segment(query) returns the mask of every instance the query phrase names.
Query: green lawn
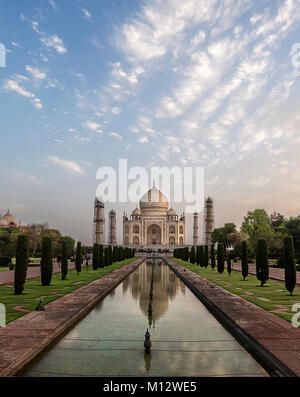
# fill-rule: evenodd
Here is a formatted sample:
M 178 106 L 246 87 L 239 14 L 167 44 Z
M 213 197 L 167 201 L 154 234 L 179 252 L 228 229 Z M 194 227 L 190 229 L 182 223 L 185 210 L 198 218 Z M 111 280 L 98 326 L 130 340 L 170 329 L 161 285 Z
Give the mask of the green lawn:
M 137 259 L 138 258 L 131 258 L 120 262 L 117 262 L 108 267 L 96 270 L 93 270 L 91 265 L 89 266 L 88 271 L 84 265 L 79 276 L 75 270 L 70 270 L 68 273 L 67 280 L 61 280 L 61 273 L 57 273 L 52 276 L 51 286 L 42 286 L 41 283 L 40 277 L 32 279 L 26 281 L 23 295 L 14 295 L 13 283 L 0 286 L 0 303 L 5 304 L 6 310 L 6 322 L 8 323 L 28 313 L 20 311 L 23 309 L 30 311 L 35 310 L 36 306 L 41 298 L 44 298 L 43 305 L 53 301 L 95 280 L 100 278 L 109 273 L 124 266 L 129 263 Z
M 0 272 L 5 271 L 9 271 L 9 267 L 0 267 Z
M 210 266 L 207 268 L 201 267 L 179 259 L 172 258 L 172 260 L 229 291 L 267 310 L 272 312 L 285 320 L 290 321 L 293 314 L 296 314 L 291 311 L 292 304 L 300 302 L 300 287 L 296 286 L 292 297 L 285 288 L 284 282 L 270 279 L 267 282 L 264 287 L 260 287 L 260 283 L 254 275 L 248 275 L 247 280 L 243 281 L 241 272 L 236 271 L 232 271 L 231 276 L 229 276 L 225 268 L 224 273 L 220 274 L 216 269 L 213 271 Z M 278 312 L 279 309 L 282 312 Z

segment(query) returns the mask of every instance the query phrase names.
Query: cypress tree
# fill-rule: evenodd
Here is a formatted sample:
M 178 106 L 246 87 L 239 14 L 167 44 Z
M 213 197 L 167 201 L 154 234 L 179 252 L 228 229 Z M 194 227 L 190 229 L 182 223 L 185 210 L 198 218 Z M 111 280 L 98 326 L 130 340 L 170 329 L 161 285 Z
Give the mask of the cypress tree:
M 214 270 L 216 266 L 215 253 L 215 248 L 213 243 L 211 246 L 211 266 L 212 270 Z
M 196 248 L 196 264 L 199 265 L 200 265 L 200 248 L 199 244 Z
M 76 251 L 76 269 L 78 276 L 81 271 L 82 259 L 82 250 L 81 243 L 82 242 L 78 241 Z
M 117 262 L 117 246 L 113 246 L 113 263 L 116 262 Z
M 17 240 L 16 251 L 16 261 L 14 277 L 14 289 L 16 295 L 20 295 L 23 291 L 27 273 L 27 265 L 29 257 L 28 248 L 28 235 L 19 235 Z
M 96 271 L 99 265 L 99 245 L 96 243 L 94 243 L 93 248 L 93 259 L 92 263 L 94 271 L 95 269 Z
M 61 268 L 62 280 L 66 280 L 67 275 L 68 271 L 68 249 L 67 242 L 64 240 L 62 240 L 62 253 L 61 264 Z
M 201 244 L 200 249 L 200 266 L 203 267 L 204 265 L 204 256 L 203 247 Z
M 261 287 L 265 284 L 268 279 L 269 272 L 268 257 L 268 253 L 267 244 L 265 239 L 261 238 L 262 239 L 259 239 L 257 243 L 256 258 L 256 275 L 257 279 L 261 282 Z
M 218 242 L 217 255 L 217 269 L 219 273 L 223 273 L 224 271 L 224 248 L 223 244 L 219 243 Z
M 227 253 L 227 271 L 229 275 L 230 276 L 232 268 L 231 267 L 231 261 L 230 254 Z
M 243 279 L 245 280 L 248 275 L 248 248 L 247 243 L 248 242 L 244 241 L 242 243 L 242 254 L 241 261 L 242 271 Z
M 193 264 L 195 263 L 195 250 L 194 245 L 191 249 L 190 256 L 190 263 Z
M 104 268 L 104 262 L 103 249 L 103 245 L 99 244 L 101 245 L 98 245 L 98 267 L 100 268 Z
M 207 269 L 209 261 L 209 256 L 208 247 L 209 246 L 205 245 L 204 250 L 204 258 L 203 263 L 205 268 L 206 267 Z
M 295 254 L 294 245 L 292 236 L 287 236 L 284 240 L 283 256 L 284 260 L 285 274 L 285 286 L 288 291 L 289 291 L 291 296 L 296 285 L 296 275 Z
M 51 282 L 53 270 L 53 250 L 52 241 L 51 237 L 47 236 L 44 236 L 42 240 L 42 244 L 41 265 L 41 281 L 43 286 L 49 286 Z
M 104 250 L 104 266 L 106 266 L 104 267 L 109 266 L 109 256 L 108 247 L 105 247 Z
M 112 265 L 113 261 L 112 254 L 112 247 L 110 244 L 108 247 L 108 260 L 109 266 Z

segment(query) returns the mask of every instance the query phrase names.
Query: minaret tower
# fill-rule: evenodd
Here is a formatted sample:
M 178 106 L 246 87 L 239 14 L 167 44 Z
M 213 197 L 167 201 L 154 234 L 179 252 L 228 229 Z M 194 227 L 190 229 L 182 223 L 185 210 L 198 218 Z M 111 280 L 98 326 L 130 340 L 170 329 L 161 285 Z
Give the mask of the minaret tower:
M 203 244 L 206 245 L 210 246 L 212 242 L 212 234 L 214 227 L 214 205 L 213 200 L 209 195 L 205 201 L 204 210 L 204 215 L 203 220 L 204 224 L 203 231 Z
M 94 226 L 93 231 L 93 242 L 99 244 L 104 244 L 104 222 L 105 224 L 104 215 L 104 203 L 99 200 L 96 197 L 94 204 L 94 217 L 93 222 Z
M 116 245 L 116 212 L 112 209 L 109 213 L 109 233 L 108 244 L 112 245 Z
M 198 214 L 196 211 L 193 216 L 193 245 L 196 246 L 198 245 Z

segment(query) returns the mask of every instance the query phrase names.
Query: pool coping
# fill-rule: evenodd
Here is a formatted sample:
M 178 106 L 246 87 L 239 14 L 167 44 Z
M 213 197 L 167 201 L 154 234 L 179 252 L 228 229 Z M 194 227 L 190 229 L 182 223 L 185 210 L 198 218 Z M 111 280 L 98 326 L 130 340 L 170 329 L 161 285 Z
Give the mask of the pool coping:
M 165 262 L 214 316 L 237 340 L 272 377 L 295 377 L 300 376 L 300 332 L 288 322 L 232 293 L 173 261 L 167 258 L 163 258 Z M 296 347 L 294 343 L 295 339 L 298 343 Z M 287 346 L 291 350 L 286 350 Z
M 33 311 L 10 323 L 5 327 L 0 329 L 0 377 L 7 377 L 18 376 L 27 367 L 51 345 L 60 339 L 63 334 L 72 328 L 90 312 L 98 302 L 102 300 L 111 292 L 131 273 L 146 259 L 144 258 L 137 258 L 136 260 L 58 299 L 46 305 L 46 310 L 42 311 Z

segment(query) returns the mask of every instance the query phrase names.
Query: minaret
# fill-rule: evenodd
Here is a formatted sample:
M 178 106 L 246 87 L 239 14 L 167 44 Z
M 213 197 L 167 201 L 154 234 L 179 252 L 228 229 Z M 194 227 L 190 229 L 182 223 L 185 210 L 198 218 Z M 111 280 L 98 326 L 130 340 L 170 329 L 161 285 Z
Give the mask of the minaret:
M 209 195 L 205 201 L 204 210 L 204 215 L 203 220 L 204 224 L 203 231 L 203 244 L 206 245 L 210 246 L 212 242 L 212 234 L 214 227 L 214 205 L 213 200 Z
M 112 209 L 109 213 L 109 233 L 108 244 L 111 245 L 116 245 L 116 212 L 113 210 Z
M 196 246 L 198 245 L 198 213 L 196 212 L 194 213 L 193 222 L 193 245 Z
M 94 226 L 94 230 L 93 235 L 94 233 L 93 239 L 94 243 L 101 244 L 103 245 L 104 243 L 104 203 L 100 201 L 96 198 L 95 200 L 94 207 L 94 221 L 93 219 Z

